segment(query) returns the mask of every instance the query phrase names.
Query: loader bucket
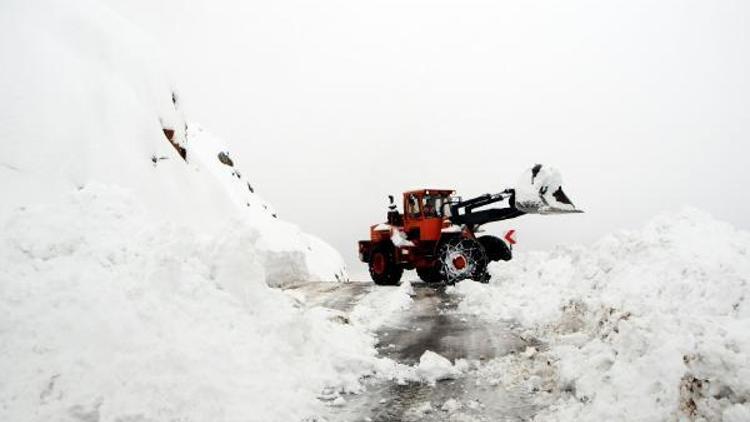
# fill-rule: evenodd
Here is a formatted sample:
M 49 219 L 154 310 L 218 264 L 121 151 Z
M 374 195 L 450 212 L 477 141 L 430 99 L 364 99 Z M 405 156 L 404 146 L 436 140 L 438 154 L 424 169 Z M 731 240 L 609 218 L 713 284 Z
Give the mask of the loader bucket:
M 562 177 L 557 169 L 538 164 L 523 173 L 515 187 L 515 207 L 520 211 L 530 214 L 554 214 L 577 213 L 583 212 L 575 207 L 562 188 Z

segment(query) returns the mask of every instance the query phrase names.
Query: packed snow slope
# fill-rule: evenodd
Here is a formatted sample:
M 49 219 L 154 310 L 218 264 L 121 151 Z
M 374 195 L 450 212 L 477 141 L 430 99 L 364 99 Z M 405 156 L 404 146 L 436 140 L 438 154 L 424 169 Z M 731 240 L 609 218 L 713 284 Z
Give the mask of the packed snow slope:
M 372 335 L 352 325 L 342 323 L 322 308 L 302 310 L 286 294 L 265 284 L 263 259 L 255 249 L 257 233 L 231 220 L 213 234 L 195 232 L 192 227 L 159 220 L 128 192 L 103 185 L 89 185 L 57 203 L 27 207 L 16 212 L 4 227 L 0 247 L 0 420 L 7 421 L 237 421 L 295 421 L 319 413 L 317 396 L 322 390 L 358 391 L 358 378 L 372 373 L 378 364 Z
M 347 276 L 339 254 L 319 239 L 302 232 L 294 225 L 280 220 L 272 207 L 256 194 L 249 171 L 245 171 L 223 142 L 186 118 L 181 111 L 181 98 L 168 77 L 170 62 L 168 52 L 160 51 L 151 40 L 106 7 L 93 1 L 70 2 L 55 0 L 36 2 L 11 0 L 3 2 L 0 16 L 0 146 L 0 220 L 4 220 L 18 207 L 55 201 L 93 182 L 120 187 L 131 193 L 156 215 L 202 230 L 224 227 L 229 218 L 258 230 L 258 241 L 253 245 L 260 251 L 269 285 L 278 285 L 301 280 L 344 280 Z
M 170 59 L 129 23 L 96 2 L 8 0 L 0 6 L 0 324 L 0 421 L 223 421 L 290 421 L 317 414 L 317 396 L 322 390 L 357 391 L 360 376 L 371 374 L 378 363 L 372 334 L 344 323 L 320 308 L 305 310 L 289 297 L 270 287 L 307 280 L 346 280 L 340 255 L 324 242 L 279 219 L 272 207 L 256 194 L 249 175 L 220 140 L 184 117 L 180 109 L 181 99 L 166 75 Z
M 748 421 L 750 415 L 750 233 L 738 230 L 697 210 L 687 209 L 681 212 L 659 216 L 639 231 L 625 231 L 608 236 L 590 247 L 561 247 L 553 251 L 521 254 L 508 264 L 494 265 L 491 286 L 464 282 L 456 287 L 455 293 L 464 296 L 460 311 L 483 315 L 488 318 L 516 319 L 549 343 L 549 350 L 543 353 L 528 352 L 519 377 L 541 396 L 551 392 L 553 406 L 539 416 L 538 420 L 608 420 L 649 421 L 687 418 L 702 420 Z M 552 380 L 543 380 L 549 376 L 548 361 L 556 366 Z

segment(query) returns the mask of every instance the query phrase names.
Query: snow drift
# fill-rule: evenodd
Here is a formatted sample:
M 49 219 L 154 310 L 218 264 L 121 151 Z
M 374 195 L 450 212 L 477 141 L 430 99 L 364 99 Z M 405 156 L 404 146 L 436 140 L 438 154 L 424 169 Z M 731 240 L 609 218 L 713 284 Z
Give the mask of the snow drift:
M 667 420 L 683 417 L 738 421 L 750 417 L 750 302 L 750 234 L 740 231 L 697 210 L 688 209 L 676 214 L 660 216 L 638 231 L 616 233 L 587 248 L 559 248 L 551 252 L 520 254 L 512 265 L 494 265 L 491 287 L 462 282 L 454 292 L 465 296 L 459 311 L 480 314 L 486 317 L 518 320 L 550 344 L 550 351 L 533 355 L 541 365 L 531 362 L 526 381 L 535 374 L 534 368 L 547 372 L 547 359 L 556 362 L 556 378 L 559 400 L 545 413 L 539 416 L 540 420 Z
M 339 321 L 323 309 L 299 310 L 288 296 L 265 285 L 263 259 L 252 249 L 260 232 L 240 221 L 229 221 L 213 235 L 194 232 L 191 227 L 162 221 L 147 212 L 131 194 L 103 185 L 92 185 L 74 193 L 61 203 L 36 206 L 17 211 L 4 227 L 0 248 L 0 420 L 14 421 L 41 420 L 130 420 L 137 421 L 178 420 L 191 421 L 224 420 L 277 421 L 297 420 L 316 414 L 317 395 L 324 390 L 359 391 L 358 377 L 372 373 L 378 362 L 371 335 Z
M 0 420 L 143 421 L 170 420 L 196 421 L 217 420 L 288 421 L 315 415 L 320 390 L 357 391 L 359 376 L 370 374 L 377 363 L 372 335 L 337 320 L 322 309 L 301 310 L 284 294 L 268 287 L 307 280 L 347 280 L 340 255 L 324 242 L 279 219 L 275 210 L 257 194 L 249 175 L 226 145 L 183 115 L 179 95 L 165 71 L 176 64 L 128 22 L 97 2 L 9 0 L 3 3 L 0 24 L 0 200 Z
M 13 0 L 4 3 L 0 21 L 0 52 L 4 64 L 0 68 L 0 189 L 4 193 L 0 205 L 0 222 L 18 207 L 61 200 L 64 196 L 93 182 L 120 187 L 130 191 L 154 214 L 201 231 L 223 226 L 228 219 L 240 219 L 260 230 L 257 248 L 266 267 L 269 284 L 278 285 L 301 280 L 346 280 L 347 275 L 340 255 L 322 241 L 302 232 L 294 225 L 280 220 L 275 210 L 255 192 L 250 175 L 223 142 L 186 118 L 181 111 L 181 98 L 167 76 L 170 63 L 168 52 L 158 50 L 150 39 L 109 9 L 95 2 L 85 1 L 72 3 L 56 0 L 37 2 Z M 185 150 L 185 158 L 181 157 L 178 148 Z

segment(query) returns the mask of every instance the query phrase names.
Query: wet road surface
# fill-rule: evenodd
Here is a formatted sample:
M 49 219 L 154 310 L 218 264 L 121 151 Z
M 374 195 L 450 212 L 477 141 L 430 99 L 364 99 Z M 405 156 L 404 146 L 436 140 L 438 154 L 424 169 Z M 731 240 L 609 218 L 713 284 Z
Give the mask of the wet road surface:
M 482 379 L 473 371 L 469 371 L 456 379 L 441 381 L 433 385 L 411 382 L 401 385 L 395 382 L 371 381 L 363 394 L 345 396 L 346 404 L 342 406 L 332 406 L 325 420 L 334 421 L 514 421 L 530 419 L 537 410 L 528 394 L 519 387 L 508 387 Z M 477 361 L 481 363 L 490 359 L 525 350 L 528 344 L 515 333 L 512 324 L 507 322 L 486 323 L 473 316 L 461 314 L 456 311 L 458 298 L 445 293 L 444 289 L 414 283 L 413 305 L 397 315 L 376 331 L 379 340 L 378 349 L 382 355 L 407 365 L 415 365 L 426 350 L 435 352 L 451 360 L 464 359 Z M 358 301 L 374 289 L 386 289 L 394 287 L 375 286 L 371 283 L 316 283 L 295 288 L 305 296 L 307 305 L 325 306 L 345 312 L 351 311 Z M 452 399 L 461 407 L 455 410 L 445 403 Z

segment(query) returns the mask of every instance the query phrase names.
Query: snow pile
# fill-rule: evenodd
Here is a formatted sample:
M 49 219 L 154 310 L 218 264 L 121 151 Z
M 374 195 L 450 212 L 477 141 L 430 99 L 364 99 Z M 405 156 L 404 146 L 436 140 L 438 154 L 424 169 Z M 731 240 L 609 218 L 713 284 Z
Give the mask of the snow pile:
M 187 134 L 187 157 L 190 164 L 196 166 L 196 170 L 208 172 L 218 183 L 217 188 L 223 190 L 236 209 L 242 209 L 242 219 L 257 227 L 260 235 L 256 246 L 263 254 L 267 281 L 270 286 L 281 286 L 300 281 L 347 281 L 348 277 L 343 260 L 339 253 L 324 241 L 312 235 L 303 232 L 295 225 L 277 218 L 277 213 L 271 205 L 255 192 L 255 188 L 239 166 L 224 142 L 196 123 L 189 123 Z
M 492 285 L 488 287 L 468 282 L 459 284 L 453 292 L 465 296 L 458 311 L 483 315 L 488 318 L 514 319 L 529 327 L 551 344 L 547 353 L 535 353 L 527 360 L 544 362 L 548 359 L 556 362 L 559 402 L 539 419 L 580 420 L 662 420 L 680 417 L 700 417 L 710 420 L 745 420 L 750 408 L 750 289 L 750 235 L 696 210 L 686 210 L 676 214 L 660 216 L 639 231 L 618 233 L 603 239 L 590 248 L 560 248 L 552 252 L 521 255 L 511 263 L 492 266 Z
M 62 202 L 19 210 L 2 229 L 0 253 L 0 420 L 228 420 L 277 421 L 298 420 L 316 413 L 317 394 L 324 389 L 359 392 L 359 377 L 372 373 L 379 365 L 372 337 L 350 325 L 342 324 L 320 307 L 307 311 L 295 308 L 290 297 L 265 285 L 263 260 L 253 247 L 259 232 L 241 221 L 229 221 L 213 235 L 197 233 L 191 227 L 162 221 L 147 212 L 130 193 L 104 186 L 89 186 Z
M 180 97 L 165 74 L 171 59 L 124 19 L 97 2 L 7 0 L 0 15 L 0 181 L 0 389 L 0 421 L 73 420 L 289 421 L 316 414 L 317 396 L 323 390 L 358 392 L 360 376 L 373 374 L 379 365 L 372 336 L 321 309 L 300 310 L 289 297 L 267 286 L 307 280 L 346 280 L 341 258 L 328 244 L 277 218 L 276 212 L 259 196 L 227 146 L 182 115 Z

